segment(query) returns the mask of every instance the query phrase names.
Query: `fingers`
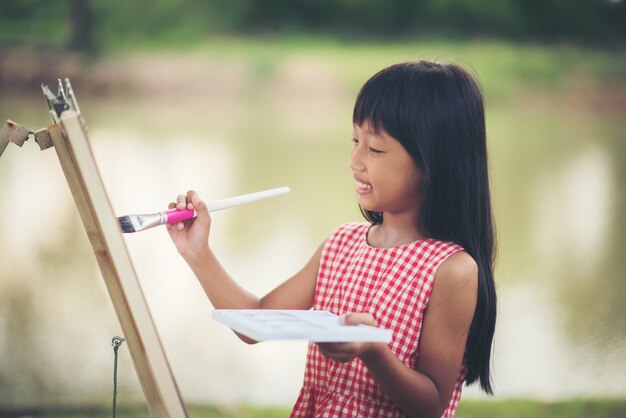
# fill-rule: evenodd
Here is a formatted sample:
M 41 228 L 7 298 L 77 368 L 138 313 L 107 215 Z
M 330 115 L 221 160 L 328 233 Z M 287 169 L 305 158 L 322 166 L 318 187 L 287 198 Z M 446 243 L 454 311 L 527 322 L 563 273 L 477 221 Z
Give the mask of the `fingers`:
M 178 195 L 176 201 L 176 205 L 175 207 L 180 210 L 184 210 L 186 208 L 187 202 L 186 196 L 181 194 L 182 195 Z
M 336 361 L 340 363 L 345 363 L 350 361 L 356 357 L 356 353 L 351 349 L 352 345 L 349 343 L 319 343 L 317 344 L 323 356 L 329 359 Z
M 365 352 L 370 349 L 371 345 L 362 343 L 346 342 L 337 342 L 333 343 L 317 343 L 321 353 L 325 357 L 341 363 L 345 363 L 351 361 Z M 340 322 L 345 325 L 357 325 L 362 324 L 372 326 L 378 326 L 373 316 L 368 313 L 349 313 L 339 317 Z
M 168 205 L 168 209 L 176 209 L 180 210 L 189 209 L 193 209 L 193 205 L 188 197 L 192 191 L 187 193 L 187 196 L 182 194 L 178 195 L 175 202 L 170 202 Z M 169 231 L 179 231 L 184 230 L 185 226 L 184 222 L 174 222 L 176 223 L 167 224 L 166 227 Z
M 183 194 L 178 195 L 176 199 L 176 203 L 170 203 L 168 206 L 169 210 L 175 208 L 179 210 L 190 209 L 194 209 L 194 204 L 192 203 L 194 199 L 197 201 L 201 201 L 198 195 L 195 191 L 191 190 L 185 195 L 181 195 Z
M 175 209 L 182 210 L 186 209 L 193 210 L 194 208 L 198 209 L 199 206 L 206 206 L 199 196 L 195 191 L 191 190 L 185 195 L 178 195 L 175 203 L 169 203 L 168 209 Z
M 186 195 L 186 200 L 187 204 L 186 208 L 189 209 L 194 209 L 193 201 L 194 199 L 198 200 L 199 198 L 198 194 L 194 191 L 193 190 L 189 190 Z
M 201 219 L 205 221 L 210 218 L 209 217 L 208 209 L 205 203 L 195 191 L 191 190 L 187 192 L 187 203 L 188 201 L 187 207 L 190 209 L 195 209 L 198 214 L 198 219 Z
M 334 343 L 319 343 L 317 344 L 320 348 L 323 351 L 329 354 L 335 354 L 342 353 L 350 349 L 350 343 L 332 342 Z
M 180 231 L 184 229 L 186 225 L 190 225 L 195 221 L 199 221 L 199 223 L 205 226 L 210 225 L 210 217 L 207 206 L 197 193 L 190 189 L 185 195 L 181 194 L 177 196 L 176 201 L 169 203 L 168 208 L 182 210 L 186 209 L 191 210 L 195 209 L 198 215 L 197 218 L 177 223 L 168 224 L 167 228 L 171 231 Z
M 197 206 L 203 203 L 198 194 L 198 193 L 192 190 L 189 190 L 186 195 L 185 199 L 186 203 L 186 208 L 189 209 L 198 209 L 198 207 Z
M 192 190 L 189 190 L 186 195 L 178 195 L 175 203 L 170 203 L 167 208 L 171 209 L 176 208 L 180 210 L 188 209 L 192 209 L 201 210 L 206 209 L 206 205 L 199 196 L 198 193 Z
M 376 322 L 372 315 L 368 313 L 348 313 L 340 317 L 340 322 L 345 325 L 356 325 L 361 324 L 373 326 L 377 326 Z
M 168 231 L 168 232 L 175 231 L 179 231 L 184 229 L 184 225 L 182 222 L 178 222 L 176 223 L 166 224 L 165 226 Z

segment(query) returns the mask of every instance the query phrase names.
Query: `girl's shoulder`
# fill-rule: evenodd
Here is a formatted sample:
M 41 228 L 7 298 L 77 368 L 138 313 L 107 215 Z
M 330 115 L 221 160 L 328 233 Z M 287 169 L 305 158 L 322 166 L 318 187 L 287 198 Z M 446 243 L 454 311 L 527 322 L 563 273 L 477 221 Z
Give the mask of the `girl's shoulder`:
M 365 236 L 368 230 L 371 225 L 369 222 L 349 222 L 339 226 L 329 235 L 328 240 L 345 240 L 350 241 L 361 238 Z
M 366 231 L 372 224 L 368 222 L 348 222 L 339 226 L 335 229 L 331 235 L 344 234 L 352 234 Z
M 350 222 L 341 225 L 334 230 L 327 238 L 325 242 L 325 248 L 333 249 L 344 247 L 347 245 L 357 245 L 363 241 L 366 237 L 368 229 L 371 224 L 368 222 Z

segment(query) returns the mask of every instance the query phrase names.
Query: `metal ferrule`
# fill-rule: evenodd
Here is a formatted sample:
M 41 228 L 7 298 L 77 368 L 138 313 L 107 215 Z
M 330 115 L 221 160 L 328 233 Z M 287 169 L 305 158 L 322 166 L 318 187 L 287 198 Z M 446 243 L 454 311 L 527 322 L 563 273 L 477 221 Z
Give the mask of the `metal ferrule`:
M 148 229 L 154 227 L 165 224 L 167 221 L 167 215 L 163 212 L 157 212 L 159 213 L 141 215 L 137 215 L 137 220 L 139 224 L 139 228 L 135 227 L 136 231 Z

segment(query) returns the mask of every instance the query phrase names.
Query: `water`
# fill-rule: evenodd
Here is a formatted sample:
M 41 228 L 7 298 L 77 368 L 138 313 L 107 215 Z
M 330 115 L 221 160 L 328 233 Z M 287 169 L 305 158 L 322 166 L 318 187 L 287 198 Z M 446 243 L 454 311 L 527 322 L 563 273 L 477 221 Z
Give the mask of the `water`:
M 338 69 L 319 60 L 293 58 L 264 73 L 254 73 L 235 65 L 230 72 L 214 72 L 214 79 L 183 89 L 147 87 L 132 94 L 77 94 L 89 125 L 92 147 L 116 214 L 161 210 L 179 194 L 193 188 L 209 200 L 285 185 L 293 189 L 288 195 L 215 214 L 210 242 L 226 268 L 244 287 L 261 296 L 302 267 L 330 231 L 343 222 L 360 219 L 347 162 L 351 136 L 351 108 L 357 86 L 343 80 Z M 592 101 L 577 100 L 577 93 L 554 92 L 523 95 L 487 103 L 495 214 L 498 227 L 499 253 L 496 275 L 499 297 L 499 316 L 495 343 L 494 378 L 497 397 L 556 399 L 578 396 L 626 396 L 626 305 L 624 212 L 626 176 L 623 109 L 597 108 Z M 122 334 L 53 149 L 41 152 L 30 140 L 21 150 L 11 143 L 0 160 L 0 187 L 4 203 L 0 210 L 0 402 L 12 404 L 52 401 L 106 401 L 110 396 L 113 356 L 110 338 Z M 292 404 L 301 385 L 306 343 L 265 342 L 251 347 L 241 343 L 228 329 L 210 319 L 211 306 L 188 267 L 178 255 L 163 228 L 124 237 L 181 391 L 187 402 Z M 45 104 L 37 94 L 2 96 L 0 114 L 36 128 L 48 124 Z M 141 392 L 125 345 L 120 350 L 120 397 L 141 397 Z M 181 86 L 185 76 L 206 80 L 193 72 L 168 82 Z M 143 72 L 136 69 L 134 83 L 141 84 Z M 474 387 L 465 396 L 482 396 Z M 175 76 L 161 68 L 163 78 Z

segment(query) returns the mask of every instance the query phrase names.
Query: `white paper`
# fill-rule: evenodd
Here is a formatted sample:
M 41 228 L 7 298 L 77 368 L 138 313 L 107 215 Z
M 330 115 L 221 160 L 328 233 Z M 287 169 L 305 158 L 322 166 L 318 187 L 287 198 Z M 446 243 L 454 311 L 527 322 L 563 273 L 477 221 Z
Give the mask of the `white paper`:
M 212 315 L 214 319 L 226 325 L 235 331 L 257 341 L 272 340 L 305 340 L 313 342 L 390 342 L 392 335 L 392 330 L 364 325 L 345 325 L 341 324 L 337 315 L 327 311 L 305 310 L 264 310 L 260 309 L 244 310 L 218 309 L 213 311 Z

